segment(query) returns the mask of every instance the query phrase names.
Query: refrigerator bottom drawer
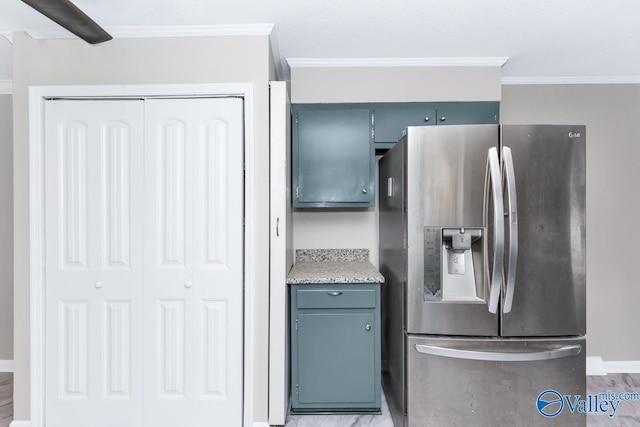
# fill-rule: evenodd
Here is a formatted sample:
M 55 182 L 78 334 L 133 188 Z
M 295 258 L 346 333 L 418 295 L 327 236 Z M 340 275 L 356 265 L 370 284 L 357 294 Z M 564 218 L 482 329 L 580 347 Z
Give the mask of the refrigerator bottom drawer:
M 587 414 L 578 410 L 578 401 L 586 398 L 585 338 L 547 339 L 474 339 L 444 338 L 408 335 L 407 340 L 407 419 L 409 427 L 436 426 L 440 427 L 455 426 L 566 426 L 585 427 Z

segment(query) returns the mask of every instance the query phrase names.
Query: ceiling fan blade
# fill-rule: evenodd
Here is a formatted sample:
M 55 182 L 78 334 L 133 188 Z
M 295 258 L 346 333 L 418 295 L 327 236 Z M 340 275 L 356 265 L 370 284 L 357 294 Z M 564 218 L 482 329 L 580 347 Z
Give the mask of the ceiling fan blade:
M 79 37 L 91 44 L 96 44 L 113 39 L 107 32 L 69 0 L 21 0 L 25 3 Z

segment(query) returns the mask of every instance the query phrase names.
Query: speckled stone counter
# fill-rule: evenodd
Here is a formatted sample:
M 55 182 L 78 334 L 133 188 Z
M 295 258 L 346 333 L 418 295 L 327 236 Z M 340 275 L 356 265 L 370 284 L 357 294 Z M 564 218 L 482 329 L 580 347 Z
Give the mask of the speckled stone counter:
M 296 261 L 287 278 L 287 284 L 359 283 L 384 283 L 384 278 L 369 260 L 369 251 L 365 249 L 324 249 L 320 250 L 296 250 Z

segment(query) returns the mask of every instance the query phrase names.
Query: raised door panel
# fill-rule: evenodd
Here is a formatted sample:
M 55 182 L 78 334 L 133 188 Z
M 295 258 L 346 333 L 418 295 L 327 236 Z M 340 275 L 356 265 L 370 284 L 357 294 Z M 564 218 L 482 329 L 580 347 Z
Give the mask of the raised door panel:
M 45 258 L 46 308 L 46 418 L 48 426 L 84 426 L 89 418 L 98 426 L 133 426 L 142 423 L 142 377 L 138 374 L 142 368 L 142 308 L 143 286 L 142 239 L 142 177 L 139 166 L 142 162 L 142 127 L 143 107 L 141 101 L 103 101 L 57 100 L 45 102 L 45 208 L 46 254 Z

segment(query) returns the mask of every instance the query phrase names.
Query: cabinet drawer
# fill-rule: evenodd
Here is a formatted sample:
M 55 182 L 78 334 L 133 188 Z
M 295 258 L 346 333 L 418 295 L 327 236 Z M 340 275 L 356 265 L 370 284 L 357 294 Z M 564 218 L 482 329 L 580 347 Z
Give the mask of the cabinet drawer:
M 335 289 L 327 288 L 325 289 L 300 289 L 296 291 L 297 303 L 297 308 L 301 309 L 324 308 L 376 308 L 376 291 L 373 289 Z

